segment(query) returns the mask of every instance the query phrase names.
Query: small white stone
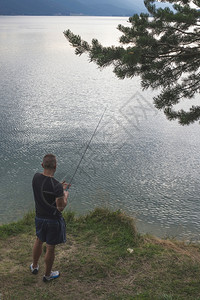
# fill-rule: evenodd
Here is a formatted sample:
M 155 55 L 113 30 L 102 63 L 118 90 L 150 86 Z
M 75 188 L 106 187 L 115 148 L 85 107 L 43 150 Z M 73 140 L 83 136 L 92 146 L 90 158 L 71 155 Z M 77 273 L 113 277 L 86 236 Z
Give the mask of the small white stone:
M 129 248 L 126 250 L 130 253 L 133 253 L 134 250 L 130 248 Z

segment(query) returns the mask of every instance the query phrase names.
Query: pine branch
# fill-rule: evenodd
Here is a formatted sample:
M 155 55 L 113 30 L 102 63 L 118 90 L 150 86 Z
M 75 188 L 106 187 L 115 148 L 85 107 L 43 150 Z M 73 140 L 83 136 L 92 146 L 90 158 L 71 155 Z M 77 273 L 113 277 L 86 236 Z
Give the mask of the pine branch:
M 129 47 L 117 46 L 104 47 L 95 38 L 90 45 L 78 35 L 74 35 L 70 30 L 65 31 L 64 34 L 68 41 L 75 49 L 75 54 L 80 55 L 87 53 L 91 62 L 95 62 L 101 68 L 113 65 L 113 71 L 119 79 L 130 78 L 140 75 L 142 88 L 161 89 L 161 92 L 154 99 L 155 107 L 163 110 L 169 120 L 176 119 L 182 124 L 188 124 L 200 119 L 200 107 L 192 107 L 188 113 L 182 110 L 178 111 L 173 110 L 173 106 L 185 98 L 191 99 L 195 94 L 200 92 L 200 76 L 198 72 L 200 68 L 200 48 L 199 44 L 200 38 L 199 26 L 200 12 L 189 7 L 189 0 L 169 0 L 168 2 L 173 3 L 176 11 L 172 11 L 168 8 L 162 9 L 156 9 L 155 0 L 146 0 L 144 1 L 149 13 L 132 16 L 129 20 L 130 26 L 125 26 L 119 25 L 118 30 L 123 34 L 120 38 L 120 43 Z M 149 19 L 150 15 L 153 19 Z

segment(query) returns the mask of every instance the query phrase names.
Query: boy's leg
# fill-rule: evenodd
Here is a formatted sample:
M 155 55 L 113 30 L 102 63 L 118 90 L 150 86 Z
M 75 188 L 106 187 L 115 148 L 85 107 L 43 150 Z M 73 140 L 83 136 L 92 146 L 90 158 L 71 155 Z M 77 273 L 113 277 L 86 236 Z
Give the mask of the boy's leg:
M 34 244 L 33 251 L 33 268 L 37 268 L 39 259 L 42 253 L 42 246 L 43 242 L 39 240 L 39 238 L 37 237 Z
M 46 244 L 46 248 L 45 261 L 46 268 L 45 269 L 45 276 L 50 276 L 52 269 L 53 264 L 55 256 L 55 245 L 52 245 Z

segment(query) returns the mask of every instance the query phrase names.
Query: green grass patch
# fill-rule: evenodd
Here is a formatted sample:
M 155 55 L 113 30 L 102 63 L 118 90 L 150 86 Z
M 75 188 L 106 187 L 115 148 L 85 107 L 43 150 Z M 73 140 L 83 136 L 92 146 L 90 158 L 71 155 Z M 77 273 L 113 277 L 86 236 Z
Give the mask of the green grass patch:
M 32 212 L 16 223 L 0 226 L 0 292 L 2 300 L 11 299 L 19 300 L 28 299 L 73 299 L 77 300 L 81 299 L 124 300 L 140 299 L 159 300 L 200 300 L 200 253 L 198 245 L 188 245 L 175 241 L 163 240 L 148 236 L 138 234 L 135 225 L 134 220 L 120 211 L 113 211 L 98 208 L 84 216 L 77 216 L 69 210 L 63 214 L 67 224 L 67 244 L 57 246 L 55 262 L 55 269 L 61 270 L 61 277 L 53 282 L 45 284 L 41 281 L 44 271 L 45 243 L 43 248 L 43 252 L 39 262 L 40 266 L 39 274 L 35 276 L 30 273 L 29 266 L 32 261 L 32 248 L 35 238 L 34 213 Z
M 11 236 L 15 236 L 21 233 L 23 233 L 32 232 L 34 225 L 35 212 L 29 212 L 22 219 L 17 222 L 13 222 L 9 224 L 1 225 L 0 228 L 0 239 L 4 239 Z
M 106 209 L 97 209 L 84 217 L 80 217 L 78 220 L 78 225 L 75 230 L 81 231 L 80 241 L 86 241 L 88 246 L 95 242 L 96 246 L 101 248 L 104 253 L 108 255 L 117 256 L 123 256 L 127 255 L 127 249 L 132 248 L 139 244 L 141 238 L 139 234 L 137 233 L 133 219 L 126 216 L 120 211 L 112 212 Z

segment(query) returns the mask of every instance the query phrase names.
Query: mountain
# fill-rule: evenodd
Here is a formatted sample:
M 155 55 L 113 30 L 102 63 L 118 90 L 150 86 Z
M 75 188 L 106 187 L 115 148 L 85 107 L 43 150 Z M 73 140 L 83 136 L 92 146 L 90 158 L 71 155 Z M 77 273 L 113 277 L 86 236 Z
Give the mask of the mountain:
M 142 0 L 82 0 L 0 0 L 0 15 L 82 15 L 105 16 L 130 16 L 136 13 L 147 12 L 147 11 Z M 164 4 L 165 6 L 168 4 Z
M 103 15 L 107 16 L 114 15 L 124 15 L 128 16 L 137 13 L 141 12 L 142 7 L 144 12 L 144 6 L 143 1 L 125 0 L 105 0 L 101 1 L 97 0 L 0 0 L 0 15 L 67 15 L 76 14 L 91 15 L 98 16 Z M 134 2 L 141 2 L 139 4 Z

